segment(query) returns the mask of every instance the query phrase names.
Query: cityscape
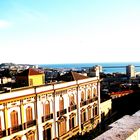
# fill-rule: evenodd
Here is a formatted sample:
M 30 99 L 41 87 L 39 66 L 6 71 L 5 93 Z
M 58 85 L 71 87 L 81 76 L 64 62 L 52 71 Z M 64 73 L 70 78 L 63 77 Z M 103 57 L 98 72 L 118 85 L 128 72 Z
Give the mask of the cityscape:
M 134 138 L 139 140 L 140 114 L 139 110 L 140 108 L 139 101 L 140 93 L 140 76 L 139 72 L 136 72 L 134 65 L 130 65 L 124 66 L 127 72 L 123 73 L 104 73 L 102 65 L 97 65 L 90 67 L 78 69 L 68 69 L 38 67 L 38 65 L 23 64 L 3 63 L 0 66 L 0 137 L 1 140 L 25 140 L 23 139 L 32 140 L 62 140 L 69 139 L 71 140 L 84 139 L 88 138 L 89 140 L 96 139 L 94 140 L 113 139 L 125 139 L 129 140 Z
M 0 140 L 140 140 L 140 60 L 139 49 L 140 43 L 139 39 L 140 33 L 140 0 L 47 0 L 0 0 Z

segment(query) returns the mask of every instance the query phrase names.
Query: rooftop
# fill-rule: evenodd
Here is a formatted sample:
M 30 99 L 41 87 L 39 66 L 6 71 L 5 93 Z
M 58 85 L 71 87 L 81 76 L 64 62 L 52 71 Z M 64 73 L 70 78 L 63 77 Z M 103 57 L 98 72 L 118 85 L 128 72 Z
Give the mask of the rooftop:
M 74 81 L 90 78 L 88 77 L 83 75 L 76 72 L 70 71 L 69 72 L 59 77 L 59 80 L 64 81 Z
M 18 76 L 28 76 L 31 75 L 29 76 L 34 75 L 38 75 L 43 73 L 40 69 L 30 68 L 28 69 L 27 69 L 18 74 Z

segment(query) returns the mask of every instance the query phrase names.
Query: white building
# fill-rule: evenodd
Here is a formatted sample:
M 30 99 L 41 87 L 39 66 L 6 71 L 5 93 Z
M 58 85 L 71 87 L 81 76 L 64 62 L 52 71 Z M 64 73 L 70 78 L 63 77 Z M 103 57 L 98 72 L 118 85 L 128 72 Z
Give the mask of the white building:
M 26 87 L 13 90 L 7 93 L 1 93 L 0 96 L 0 140 L 38 140 L 67 139 L 75 135 L 79 134 L 83 134 L 95 128 L 100 121 L 100 80 L 96 77 L 92 77 L 94 78 L 89 78 L 56 84 L 51 85 L 47 85 L 32 87 Z
M 130 65 L 126 66 L 126 75 L 130 78 L 131 78 L 135 77 L 136 73 L 135 75 L 135 66 L 133 65 Z

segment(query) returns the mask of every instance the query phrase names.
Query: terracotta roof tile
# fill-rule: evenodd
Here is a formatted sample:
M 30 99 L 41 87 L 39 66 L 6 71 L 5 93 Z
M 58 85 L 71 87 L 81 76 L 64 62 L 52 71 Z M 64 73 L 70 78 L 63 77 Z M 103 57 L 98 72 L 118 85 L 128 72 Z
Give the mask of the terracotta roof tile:
M 38 75 L 43 73 L 41 70 L 32 68 L 31 68 L 24 70 L 24 71 L 18 74 L 18 76 L 25 76 Z
M 58 80 L 65 81 L 74 81 L 88 78 L 88 77 L 80 74 L 76 72 L 71 71 L 67 73 L 61 76 L 60 76 Z

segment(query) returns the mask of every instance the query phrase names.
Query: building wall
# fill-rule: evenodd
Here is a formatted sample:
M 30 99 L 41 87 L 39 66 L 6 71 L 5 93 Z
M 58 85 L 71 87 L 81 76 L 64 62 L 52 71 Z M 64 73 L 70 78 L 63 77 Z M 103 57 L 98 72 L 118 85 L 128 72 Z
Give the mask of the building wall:
M 107 100 L 101 103 L 100 106 L 100 110 L 102 114 L 103 112 L 105 116 L 108 115 L 109 112 L 112 108 L 112 102 L 110 98 L 109 100 Z
M 44 74 L 40 74 L 38 75 L 33 75 L 28 77 L 29 81 L 28 80 L 29 86 L 36 86 L 45 84 L 44 78 Z
M 2 130 L 0 136 L 2 140 L 9 140 L 19 136 L 22 140 L 26 140 L 30 136 L 34 135 L 33 139 L 38 140 L 43 140 L 44 134 L 50 134 L 51 139 L 57 138 L 62 139 L 67 139 L 77 134 L 83 134 L 95 128 L 98 123 L 100 119 L 99 106 L 100 105 L 99 85 L 100 81 L 96 78 L 88 78 L 88 79 L 70 82 L 51 85 L 45 86 L 22 88 L 12 91 L 8 93 L 4 93 L 0 94 L 0 114 Z M 18 116 L 18 126 L 14 127 L 11 127 L 11 113 L 13 110 L 17 112 Z M 49 114 L 45 115 L 44 104 L 49 104 L 49 110 L 50 110 Z M 60 111 L 60 100 L 62 97 L 64 104 L 64 108 Z M 81 114 L 84 110 L 85 114 L 85 121 L 81 123 Z M 31 108 L 31 115 L 26 113 L 29 108 Z M 81 95 L 84 91 L 84 100 L 81 100 Z M 65 132 L 61 128 L 65 127 L 63 126 L 67 126 Z M 31 121 L 27 121 L 27 117 L 32 118 Z M 89 98 L 89 90 L 92 96 Z M 95 108 L 97 108 L 96 115 L 95 112 Z M 65 119 L 65 125 L 62 123 Z M 91 112 L 88 110 L 91 109 Z M 38 84 L 42 82 L 40 81 Z M 37 80 L 37 78 L 34 79 Z
M 125 140 L 140 140 L 140 128 L 138 129 L 130 136 Z
M 129 78 L 131 78 L 136 76 L 135 71 L 135 66 L 131 65 L 127 65 L 129 66 L 126 66 L 126 73 L 128 77 L 129 75 Z

